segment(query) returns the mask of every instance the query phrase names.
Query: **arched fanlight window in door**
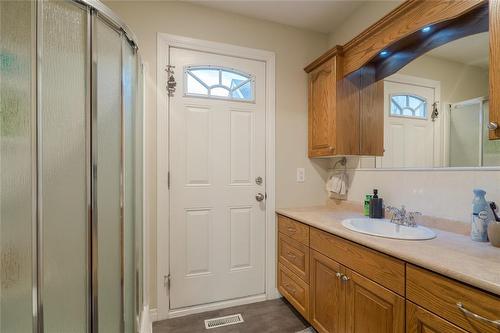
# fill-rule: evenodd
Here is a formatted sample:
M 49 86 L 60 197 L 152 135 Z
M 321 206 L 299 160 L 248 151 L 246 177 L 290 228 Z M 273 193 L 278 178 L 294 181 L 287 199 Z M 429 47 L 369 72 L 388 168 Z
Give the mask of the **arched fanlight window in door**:
M 408 117 L 422 119 L 427 119 L 427 100 L 423 97 L 415 95 L 409 94 L 393 94 L 390 98 L 390 106 L 389 115 L 395 117 Z
M 186 96 L 203 97 L 208 98 L 232 100 L 236 101 L 253 102 L 255 99 L 255 80 L 254 76 L 235 69 L 216 66 L 188 66 L 184 68 L 184 92 Z

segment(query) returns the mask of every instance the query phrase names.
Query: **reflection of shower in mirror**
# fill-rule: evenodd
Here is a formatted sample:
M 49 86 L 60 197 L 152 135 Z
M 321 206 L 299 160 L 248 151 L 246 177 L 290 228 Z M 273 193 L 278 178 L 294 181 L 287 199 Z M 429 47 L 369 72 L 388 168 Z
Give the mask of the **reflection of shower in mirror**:
M 488 140 L 488 129 L 487 124 L 489 123 L 488 112 L 489 103 L 487 97 L 481 97 L 464 101 L 449 105 L 449 110 L 445 128 L 446 133 L 445 138 L 445 150 L 447 157 L 447 166 L 456 167 L 496 166 L 500 165 L 500 142 L 496 141 Z

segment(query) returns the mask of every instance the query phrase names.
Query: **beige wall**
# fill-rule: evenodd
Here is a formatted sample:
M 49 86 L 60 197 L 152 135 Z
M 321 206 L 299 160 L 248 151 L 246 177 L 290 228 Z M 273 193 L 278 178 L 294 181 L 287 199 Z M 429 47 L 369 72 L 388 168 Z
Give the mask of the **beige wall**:
M 423 56 L 416 59 L 400 70 L 397 74 L 404 74 L 433 80 L 441 82 L 441 105 L 458 102 L 478 97 L 488 96 L 488 70 L 475 66 L 469 66 L 456 62 L 430 56 Z
M 147 144 L 147 182 L 149 199 L 148 207 L 150 234 L 150 263 L 149 277 L 151 308 L 156 306 L 156 155 L 156 54 L 157 32 L 160 32 L 272 51 L 276 53 L 276 207 L 318 204 L 324 202 L 324 181 L 326 177 L 326 170 L 320 167 L 321 161 L 312 161 L 307 158 L 307 78 L 302 68 L 326 49 L 329 37 L 324 34 L 309 32 L 278 24 L 262 21 L 186 3 L 165 1 L 106 1 L 107 5 L 127 23 L 137 36 L 144 61 L 148 63 L 149 69 L 147 80 L 147 122 L 146 126 Z M 306 182 L 298 184 L 295 180 L 297 167 L 304 167 L 306 171 Z
M 402 3 L 402 0 L 390 0 L 386 1 L 370 1 L 345 19 L 344 23 L 335 29 L 336 30 L 329 35 L 329 45 L 331 46 L 344 44 L 360 33 Z

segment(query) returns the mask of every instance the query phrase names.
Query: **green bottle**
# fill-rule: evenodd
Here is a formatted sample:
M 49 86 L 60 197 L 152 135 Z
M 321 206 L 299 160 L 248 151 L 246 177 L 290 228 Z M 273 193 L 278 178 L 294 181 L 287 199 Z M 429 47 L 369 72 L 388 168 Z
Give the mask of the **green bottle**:
M 369 194 L 367 195 L 365 195 L 364 206 L 364 214 L 365 216 L 369 216 L 370 206 L 370 202 L 373 196 L 374 195 Z

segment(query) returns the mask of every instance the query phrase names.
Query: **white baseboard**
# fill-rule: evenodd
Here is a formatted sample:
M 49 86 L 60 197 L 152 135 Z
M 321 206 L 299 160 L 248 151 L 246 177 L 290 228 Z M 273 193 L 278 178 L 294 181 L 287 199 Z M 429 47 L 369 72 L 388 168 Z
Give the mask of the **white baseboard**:
M 149 309 L 149 317 L 151 321 L 152 322 L 154 322 L 158 321 L 158 310 L 155 308 L 151 308 L 153 309 Z
M 149 306 L 147 305 L 145 305 L 142 312 L 141 316 L 140 329 L 140 333 L 152 333 L 152 321 L 150 317 L 150 313 Z
M 178 309 L 170 310 L 168 314 L 168 318 L 174 318 L 203 312 L 222 309 L 224 308 L 242 305 L 264 301 L 269 298 L 264 294 L 230 300 L 217 302 L 201 305 Z M 150 312 L 150 316 L 153 321 L 157 321 L 158 318 L 153 319 L 153 310 L 156 316 L 156 309 L 152 309 Z
M 271 291 L 271 292 L 268 293 L 267 298 L 269 300 L 275 299 L 283 297 L 279 292 L 277 288 L 273 288 Z

